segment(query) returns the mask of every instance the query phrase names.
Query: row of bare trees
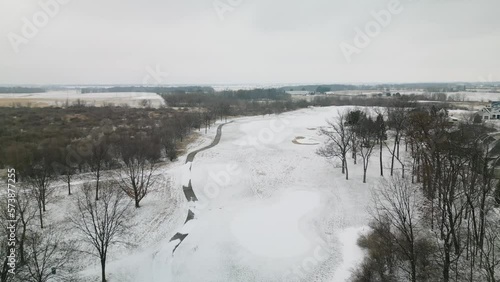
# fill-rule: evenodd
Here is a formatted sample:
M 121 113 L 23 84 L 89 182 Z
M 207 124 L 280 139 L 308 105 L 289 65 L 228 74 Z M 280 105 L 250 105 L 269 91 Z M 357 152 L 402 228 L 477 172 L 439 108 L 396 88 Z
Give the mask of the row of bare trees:
M 176 159 L 180 144 L 194 128 L 200 130 L 203 125 L 210 126 L 214 121 L 214 115 L 191 114 L 185 114 L 156 120 L 140 121 L 127 127 L 116 127 L 111 124 L 90 130 L 86 137 L 72 140 L 69 145 L 56 139 L 42 140 L 28 157 L 26 167 L 21 169 L 17 177 L 19 189 L 17 196 L 16 238 L 17 268 L 15 277 L 8 273 L 8 265 L 7 254 L 11 248 L 8 246 L 6 228 L 2 228 L 0 243 L 0 254 L 2 258 L 0 269 L 0 282 L 15 281 L 32 281 L 36 282 L 57 281 L 75 281 L 78 270 L 75 261 L 78 256 L 90 254 L 98 258 L 101 264 L 102 282 L 106 281 L 106 262 L 109 256 L 109 250 L 114 244 L 122 242 L 131 216 L 130 206 L 139 207 L 158 178 L 158 168 L 162 161 Z M 57 204 L 61 197 L 74 197 L 69 199 L 75 209 L 67 214 L 66 227 L 54 227 L 54 221 L 46 218 L 52 204 Z M 7 224 L 7 211 L 1 211 L 2 225 Z M 76 176 L 78 179 L 79 192 L 74 195 L 73 188 Z M 68 234 L 72 239 L 63 238 Z
M 16 218 L 12 221 L 10 215 L 5 207 L 0 211 L 1 225 L 0 255 L 2 255 L 2 263 L 0 267 L 0 282 L 15 281 L 45 282 L 52 281 L 77 281 L 77 268 L 74 263 L 84 254 L 89 254 L 98 258 L 101 264 L 102 282 L 106 281 L 106 275 L 105 271 L 109 248 L 119 242 L 127 228 L 126 222 L 130 217 L 129 212 L 130 200 L 116 182 L 104 182 L 99 192 L 99 200 L 95 200 L 95 185 L 86 182 L 82 187 L 82 191 L 74 201 L 75 210 L 69 212 L 69 223 L 65 231 L 52 225 L 42 229 L 34 223 L 38 207 L 33 202 L 28 188 L 20 189 L 16 197 Z M 10 266 L 8 256 L 13 246 L 16 250 L 15 274 L 9 273 Z M 9 237 L 7 226 L 16 229 L 15 244 L 9 244 L 4 239 Z M 73 239 L 63 238 L 68 235 Z
M 355 165 L 357 163 L 357 159 L 359 155 L 363 162 L 363 183 L 366 183 L 366 177 L 370 159 L 378 143 L 380 147 L 380 172 L 383 177 L 383 153 L 382 146 L 387 138 L 387 131 L 386 122 L 382 113 L 377 113 L 375 121 L 370 115 L 363 111 L 359 110 L 352 110 L 344 113 L 340 113 L 336 119 L 327 121 L 327 126 L 320 129 L 320 134 L 327 137 L 326 144 L 316 152 L 321 156 L 331 159 L 339 159 L 341 162 L 342 172 L 348 181 L 349 177 L 348 158 L 350 152 Z M 391 167 L 391 174 L 393 169 Z
M 103 281 L 105 281 L 105 266 L 109 247 L 114 244 L 124 229 L 128 204 L 132 199 L 136 208 L 140 208 L 140 203 L 148 193 L 156 178 L 155 173 L 161 157 L 161 145 L 156 135 L 141 132 L 135 135 L 121 135 L 116 142 L 111 142 L 111 136 L 103 135 L 90 146 L 90 168 L 91 174 L 86 176 L 82 191 L 75 201 L 76 211 L 71 217 L 71 230 L 76 230 L 87 247 L 79 249 L 77 244 L 72 243 L 70 249 L 66 242 L 54 234 L 62 235 L 61 230 L 55 230 L 50 224 L 47 228 L 44 218 L 47 211 L 47 204 L 57 199 L 61 192 L 55 184 L 58 179 L 51 162 L 50 151 L 45 151 L 47 155 L 39 157 L 37 163 L 26 172 L 20 185 L 21 189 L 17 195 L 16 247 L 19 258 L 17 264 L 19 271 L 15 276 L 9 275 L 7 261 L 3 264 L 0 281 L 34 281 L 38 282 L 53 281 L 64 281 L 75 278 L 68 265 L 83 251 L 97 256 L 101 264 Z M 1 249 L 3 254 L 10 250 L 6 243 L 7 234 L 2 234 Z M 2 222 L 7 223 L 7 214 L 4 210 Z M 115 168 L 112 172 L 103 173 L 104 169 Z M 68 180 L 68 194 L 71 195 L 70 184 Z M 38 217 L 39 225 L 34 221 Z
M 398 160 L 402 167 L 401 172 L 395 172 L 378 186 L 374 193 L 375 205 L 374 218 L 371 225 L 372 230 L 360 239 L 359 244 L 368 250 L 368 255 L 353 276 L 356 281 L 499 281 L 500 261 L 498 254 L 500 250 L 498 200 L 498 185 L 494 173 L 499 154 L 497 141 L 488 134 L 492 129 L 480 124 L 472 124 L 468 119 L 459 124 L 454 124 L 450 122 L 446 111 L 431 107 L 392 109 L 398 118 L 393 120 L 402 121 L 398 132 L 398 124 L 389 123 L 394 139 L 394 144 L 389 149 L 392 159 Z M 398 147 L 404 140 L 405 150 L 400 152 Z M 411 177 L 404 177 L 405 170 L 411 173 Z

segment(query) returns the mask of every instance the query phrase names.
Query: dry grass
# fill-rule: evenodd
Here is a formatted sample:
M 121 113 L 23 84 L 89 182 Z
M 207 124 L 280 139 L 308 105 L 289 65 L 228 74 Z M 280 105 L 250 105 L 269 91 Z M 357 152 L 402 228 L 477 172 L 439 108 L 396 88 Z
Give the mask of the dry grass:
M 188 145 L 195 142 L 201 136 L 202 136 L 199 132 L 195 131 L 192 131 L 187 137 L 183 139 L 183 141 L 178 143 L 178 155 L 182 155 L 187 152 L 186 150 Z
M 72 120 L 82 120 L 84 121 L 89 119 L 86 115 L 78 114 L 75 114 L 71 115 L 66 115 L 64 116 L 64 120 L 68 121 L 68 122 Z
M 2 97 L 0 94 L 0 107 L 9 107 L 18 106 L 39 108 L 43 107 L 58 106 L 62 106 L 66 103 L 73 104 L 79 100 L 75 98 L 37 98 L 21 97 L 17 98 L 7 97 Z M 85 99 L 85 96 L 78 99 L 84 103 L 88 106 L 94 106 L 99 107 L 107 105 L 111 105 L 120 106 L 126 105 L 130 107 L 142 107 L 139 102 L 142 100 L 138 100 L 123 98 L 113 98 L 113 97 L 98 99 Z
M 0 107 L 24 106 L 31 107 L 46 107 L 51 106 L 49 102 L 42 99 L 19 98 L 18 98 L 0 98 Z

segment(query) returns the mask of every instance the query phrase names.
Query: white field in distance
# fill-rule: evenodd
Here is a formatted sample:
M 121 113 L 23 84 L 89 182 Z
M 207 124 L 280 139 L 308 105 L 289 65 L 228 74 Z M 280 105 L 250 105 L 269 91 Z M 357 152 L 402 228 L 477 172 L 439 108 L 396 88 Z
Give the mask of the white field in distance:
M 118 106 L 128 105 L 130 107 L 143 107 L 142 103 L 145 100 L 149 101 L 151 107 L 159 108 L 160 106 L 165 105 L 163 98 L 155 93 L 135 92 L 99 93 L 82 93 L 78 90 L 70 89 L 72 90 L 64 90 L 50 91 L 42 93 L 26 93 L 22 94 L 18 93 L 12 93 L 0 94 L 0 106 L 11 106 L 17 104 L 24 106 L 29 105 L 34 107 L 62 106 L 67 102 L 71 105 L 79 100 L 84 102 L 88 105 L 102 106 L 112 104 Z

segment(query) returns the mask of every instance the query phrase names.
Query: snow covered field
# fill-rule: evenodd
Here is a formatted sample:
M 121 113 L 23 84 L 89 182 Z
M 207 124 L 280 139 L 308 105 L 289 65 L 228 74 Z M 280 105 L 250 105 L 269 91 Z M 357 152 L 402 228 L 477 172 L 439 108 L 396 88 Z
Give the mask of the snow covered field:
M 486 92 L 480 91 L 482 92 L 464 92 L 452 93 L 448 93 L 448 96 L 452 96 L 457 94 L 460 95 L 464 96 L 466 101 L 472 101 L 483 102 L 496 101 L 500 100 L 500 93 L 496 93 Z
M 128 244 L 119 244 L 111 248 L 107 265 L 108 281 L 131 282 L 280 281 L 306 281 L 327 282 L 348 281 L 352 269 L 362 260 L 364 253 L 357 245 L 359 235 L 368 231 L 373 188 L 379 184 L 378 146 L 374 149 L 368 170 L 367 183 L 362 183 L 363 170 L 360 157 L 356 166 L 349 158 L 349 181 L 341 174 L 340 161 L 329 162 L 315 153 L 326 139 L 318 134 L 318 129 L 326 125 L 326 120 L 336 117 L 339 112 L 346 112 L 353 107 L 327 107 L 323 108 L 311 108 L 275 115 L 236 118 L 224 126 L 219 144 L 197 154 L 192 162 L 185 164 L 186 154 L 177 161 L 164 164 L 156 173 L 158 180 L 141 203 L 141 209 L 131 209 L 128 233 L 119 240 Z M 80 185 L 92 178 L 91 173 L 73 178 L 73 195 L 68 197 L 64 180 L 54 184 L 59 186 L 57 198 L 49 202 L 47 212 L 44 216 L 46 223 L 61 232 L 65 240 L 77 239 L 78 235 L 68 220 L 68 215 L 74 212 Z M 86 254 L 80 254 L 74 274 L 83 281 L 100 281 L 100 266 L 97 259 Z M 200 137 L 188 145 L 187 152 L 192 152 L 211 144 L 218 128 L 213 125 L 208 134 L 198 133 Z M 198 202 L 187 201 L 182 187 L 191 183 Z M 384 148 L 385 174 L 389 174 L 390 155 Z M 456 110 L 449 113 L 458 118 L 470 112 Z M 112 179 L 113 172 L 104 172 L 101 179 Z M 367 112 L 375 114 L 376 108 L 367 108 Z M 190 209 L 195 218 L 187 216 Z
M 50 91 L 43 93 L 32 93 L 24 94 L 12 93 L 0 94 L 0 106 L 10 106 L 17 103 L 24 105 L 29 104 L 34 107 L 61 106 L 67 101 L 71 104 L 79 99 L 93 105 L 100 106 L 106 104 L 112 104 L 120 106 L 125 104 L 131 107 L 142 107 L 141 103 L 144 99 L 150 101 L 152 107 L 159 107 L 165 104 L 164 100 L 158 95 L 154 93 L 132 92 L 104 93 L 87 93 L 83 94 L 78 90 L 69 89 L 65 90 Z M 446 93 L 448 97 L 458 97 L 463 98 L 464 102 L 483 102 L 496 101 L 500 100 L 500 93 L 495 93 L 484 91 L 479 92 L 460 92 Z M 369 96 L 381 93 L 380 91 L 374 90 L 347 90 L 345 91 L 338 91 L 328 92 L 329 95 L 367 95 Z M 249 86 L 245 87 L 237 87 L 233 88 L 229 87 L 223 88 L 219 87 L 215 87 L 216 90 L 252 89 L 256 86 Z M 398 91 L 403 95 L 418 94 L 416 95 L 425 94 L 422 90 L 408 91 Z M 312 99 L 311 96 L 300 96 L 299 99 Z M 398 92 L 394 89 L 393 93 Z
M 167 221 L 180 224 L 167 233 L 164 228 L 144 228 L 149 237 L 160 238 L 153 233 L 160 232 L 167 234 L 160 239 L 111 261 L 108 270 L 112 281 L 284 281 L 344 281 L 350 276 L 350 270 L 363 258 L 363 252 L 355 245 L 359 233 L 367 230 L 369 215 L 367 210 L 371 199 L 371 189 L 379 180 L 377 163 L 375 157 L 369 170 L 368 184 L 362 184 L 362 165 L 350 165 L 351 179 L 346 181 L 340 170 L 314 153 L 319 145 L 303 145 L 292 142 L 297 135 L 323 142 L 323 137 L 317 135 L 317 128 L 326 124 L 325 120 L 334 116 L 345 108 L 330 107 L 326 108 L 305 109 L 276 116 L 238 118 L 223 127 L 221 142 L 213 148 L 199 153 L 192 164 L 191 173 L 183 167 L 183 159 L 173 168 L 165 171 L 173 180 L 175 193 L 180 193 L 186 174 L 190 173 L 193 189 L 200 201 L 182 204 L 178 210 L 168 215 L 181 217 Z M 172 250 L 180 241 L 168 241 L 176 232 L 189 233 L 172 256 Z M 195 218 L 183 226 L 182 222 L 186 217 L 188 207 L 195 212 Z M 97 266 L 85 272 L 97 274 L 99 270 Z M 207 137 L 203 145 L 211 142 Z
M 106 104 L 122 105 L 126 104 L 131 107 L 140 107 L 143 100 L 151 101 L 151 106 L 158 107 L 164 104 L 164 100 L 158 95 L 154 93 L 131 92 L 115 93 L 86 93 L 82 94 L 79 90 L 59 90 L 57 91 L 50 91 L 43 93 L 39 93 L 19 94 L 15 93 L 9 94 L 0 94 L 0 105 L 9 106 L 13 103 L 20 103 L 24 105 L 29 102 L 33 107 L 56 106 L 62 106 L 67 100 L 71 104 L 79 99 L 89 104 L 93 104 L 99 106 Z
M 489 92 L 486 90 L 479 90 L 476 92 L 469 91 L 451 92 L 446 92 L 447 98 L 454 98 L 458 101 L 481 102 L 497 101 L 500 100 L 500 93 L 493 92 Z M 383 92 L 379 90 L 346 90 L 344 91 L 335 91 L 327 92 L 327 94 L 332 95 L 365 95 L 369 96 L 376 95 Z M 425 95 L 432 94 L 421 90 L 391 90 L 391 93 L 399 93 L 402 95 L 413 95 L 411 94 L 420 95 Z
M 111 247 L 107 265 L 108 281 L 130 282 L 284 281 L 347 281 L 352 269 L 363 259 L 363 252 L 356 244 L 359 234 L 367 231 L 370 218 L 371 192 L 379 182 L 378 152 L 374 151 L 368 171 L 367 184 L 362 184 L 362 164 L 355 165 L 349 160 L 350 181 L 341 174 L 340 161 L 332 163 L 314 153 L 324 141 L 324 137 L 317 134 L 319 127 L 326 125 L 326 120 L 335 117 L 339 111 L 346 111 L 350 107 L 329 107 L 325 108 L 312 108 L 276 115 L 237 118 L 223 127 L 220 143 L 214 147 L 198 153 L 193 162 L 185 165 L 186 155 L 180 157 L 178 161 L 166 164 L 157 171 L 158 180 L 137 211 L 132 207 L 128 235 L 119 239 L 128 243 Z M 64 239 L 76 239 L 78 235 L 68 222 L 67 216 L 74 211 L 80 186 L 89 175 L 78 175 L 73 182 L 74 195 L 68 197 L 65 182 L 54 183 L 60 186 L 58 198 L 47 205 L 46 222 L 64 233 Z M 78 266 L 74 273 L 84 281 L 100 281 L 100 266 L 97 258 L 82 254 L 78 259 Z M 217 126 L 213 127 L 187 147 L 188 153 L 206 146 L 213 142 Z M 187 186 L 190 179 L 198 202 L 188 202 L 181 186 Z M 177 233 L 188 234 L 182 242 L 178 239 L 170 240 Z M 189 210 L 194 211 L 194 219 L 186 221 Z M 102 179 L 112 178 L 112 173 L 105 172 Z M 390 155 L 384 151 L 387 163 Z

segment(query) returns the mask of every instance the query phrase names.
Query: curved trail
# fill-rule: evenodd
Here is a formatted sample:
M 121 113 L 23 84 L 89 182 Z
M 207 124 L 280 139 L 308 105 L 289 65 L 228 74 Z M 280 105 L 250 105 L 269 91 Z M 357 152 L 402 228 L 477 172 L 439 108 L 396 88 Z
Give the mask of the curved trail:
M 222 124 L 220 124 L 217 129 L 216 135 L 214 139 L 211 144 L 202 148 L 189 153 L 187 156 L 185 164 L 192 163 L 195 157 L 198 153 L 209 149 L 217 145 L 220 141 L 222 133 L 222 127 L 227 124 L 233 121 Z M 192 188 L 191 181 L 190 177 L 188 186 L 183 186 L 183 190 L 185 195 L 188 202 L 197 202 L 198 200 Z M 188 235 L 188 233 L 184 234 L 180 233 L 176 233 L 169 241 L 180 240 L 180 241 L 175 247 L 172 252 L 172 255 L 182 242 Z M 195 218 L 195 213 L 190 208 L 188 211 L 188 215 L 184 224 Z M 191 165 L 189 169 L 191 172 Z

